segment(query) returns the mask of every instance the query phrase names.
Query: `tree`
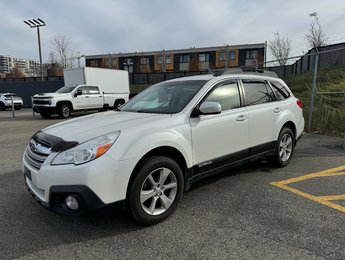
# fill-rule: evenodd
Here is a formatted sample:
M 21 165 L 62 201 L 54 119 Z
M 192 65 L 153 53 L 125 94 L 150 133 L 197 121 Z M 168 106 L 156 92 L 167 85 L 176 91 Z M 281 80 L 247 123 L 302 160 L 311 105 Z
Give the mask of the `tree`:
M 58 66 L 62 69 L 69 67 L 68 65 L 72 66 L 71 62 L 72 62 L 74 56 L 74 52 L 71 46 L 71 43 L 70 39 L 65 36 L 59 34 L 51 37 L 51 51 L 49 57 L 50 61 L 48 61 L 52 64 L 58 64 Z
M 316 12 L 309 14 L 310 17 L 314 17 L 315 18 L 311 21 L 309 30 L 307 34 L 305 36 L 306 39 L 310 48 L 317 48 L 323 46 L 327 44 L 328 39 L 319 22 L 319 20 Z
M 290 54 L 291 48 L 291 40 L 288 39 L 280 36 L 279 32 L 275 32 L 274 35 L 274 39 L 270 42 L 269 43 L 269 48 L 272 54 L 276 59 L 278 61 L 279 65 L 286 65 L 287 61 Z

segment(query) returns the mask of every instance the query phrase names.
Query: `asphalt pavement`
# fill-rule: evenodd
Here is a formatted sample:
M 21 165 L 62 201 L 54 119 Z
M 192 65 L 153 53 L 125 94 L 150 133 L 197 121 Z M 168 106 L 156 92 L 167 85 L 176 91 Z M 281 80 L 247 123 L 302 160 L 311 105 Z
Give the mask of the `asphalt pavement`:
M 193 185 L 191 190 L 185 193 L 177 210 L 169 219 L 155 226 L 143 227 L 131 220 L 124 211 L 100 213 L 81 217 L 62 216 L 48 211 L 37 204 L 25 189 L 23 176 L 20 170 L 22 154 L 30 138 L 37 130 L 61 121 L 56 118 L 46 120 L 37 115 L 33 117 L 30 109 L 17 110 L 13 119 L 10 111 L 0 112 L 0 142 L 2 149 L 0 160 L 0 259 L 20 258 L 25 259 L 93 259 L 97 258 L 116 259 L 345 259 L 345 209 L 345 184 L 345 151 L 342 138 L 305 134 L 298 144 L 291 164 L 284 168 L 275 168 L 263 161 L 252 163 L 201 181 Z M 299 178 L 302 176 L 327 170 L 333 169 L 320 174 Z M 332 207 L 323 201 L 330 201 L 339 207 Z

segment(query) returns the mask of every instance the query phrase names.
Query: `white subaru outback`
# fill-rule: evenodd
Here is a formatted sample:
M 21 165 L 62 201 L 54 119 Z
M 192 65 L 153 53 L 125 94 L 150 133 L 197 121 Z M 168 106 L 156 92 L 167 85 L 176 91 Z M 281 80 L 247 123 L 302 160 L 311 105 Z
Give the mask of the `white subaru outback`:
M 23 170 L 27 189 L 40 204 L 56 212 L 76 215 L 107 206 L 116 205 L 126 207 L 134 218 L 141 223 L 146 225 L 158 223 L 172 214 L 181 199 L 183 191 L 188 190 L 195 181 L 220 171 L 225 171 L 235 165 L 264 157 L 278 167 L 286 166 L 291 160 L 297 140 L 301 137 L 304 127 L 302 105 L 282 80 L 264 73 L 234 73 L 226 70 L 224 73 L 187 77 L 166 81 L 152 86 L 134 97 L 118 111 L 110 111 L 82 117 L 48 127 L 36 133 L 31 139 L 23 156 Z

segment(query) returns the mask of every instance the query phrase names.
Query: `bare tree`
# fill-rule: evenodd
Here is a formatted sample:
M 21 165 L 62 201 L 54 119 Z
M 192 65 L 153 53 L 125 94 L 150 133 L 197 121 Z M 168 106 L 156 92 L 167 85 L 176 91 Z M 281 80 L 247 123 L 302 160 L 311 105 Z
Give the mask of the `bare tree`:
M 280 36 L 279 32 L 275 32 L 274 35 L 274 39 L 270 42 L 269 43 L 269 48 L 272 54 L 276 59 L 278 61 L 279 65 L 286 65 L 291 49 L 291 40 L 288 39 Z
M 316 12 L 314 12 L 308 15 L 311 17 L 315 17 L 314 18 L 310 24 L 310 27 L 308 32 L 305 36 L 306 39 L 308 43 L 309 47 L 313 48 L 317 48 L 323 46 L 327 44 L 328 39 L 319 22 L 319 20 Z
M 74 52 L 71 46 L 71 42 L 70 39 L 65 36 L 59 34 L 51 37 L 51 45 L 52 50 L 50 54 L 50 58 L 53 63 L 58 63 L 59 67 L 63 69 L 69 67 L 70 64 L 71 65 L 71 60 L 72 60 L 74 56 Z

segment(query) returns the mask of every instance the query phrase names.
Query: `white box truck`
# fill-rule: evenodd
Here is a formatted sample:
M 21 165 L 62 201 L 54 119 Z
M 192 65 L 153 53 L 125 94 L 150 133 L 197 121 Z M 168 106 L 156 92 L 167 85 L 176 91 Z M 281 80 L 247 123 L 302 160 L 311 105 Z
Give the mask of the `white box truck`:
M 60 118 L 68 118 L 73 111 L 90 110 L 106 110 L 110 108 L 116 108 L 128 101 L 129 95 L 129 79 L 127 71 L 110 69 L 84 67 L 86 68 L 64 69 L 64 78 L 65 86 L 53 93 L 41 93 L 33 96 L 33 108 L 34 112 L 39 113 L 44 118 L 48 118 L 53 114 L 58 114 Z

